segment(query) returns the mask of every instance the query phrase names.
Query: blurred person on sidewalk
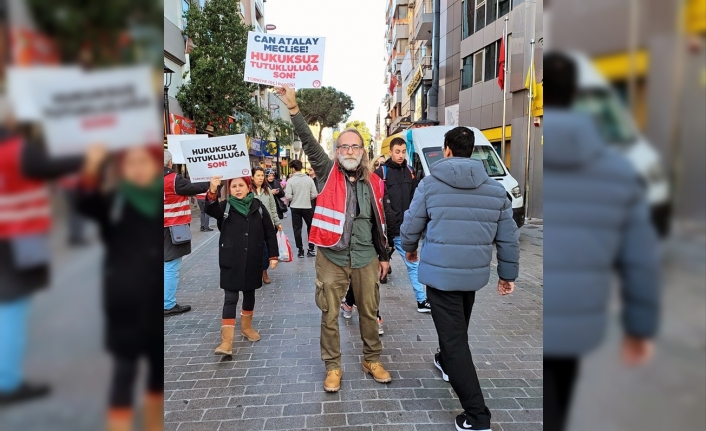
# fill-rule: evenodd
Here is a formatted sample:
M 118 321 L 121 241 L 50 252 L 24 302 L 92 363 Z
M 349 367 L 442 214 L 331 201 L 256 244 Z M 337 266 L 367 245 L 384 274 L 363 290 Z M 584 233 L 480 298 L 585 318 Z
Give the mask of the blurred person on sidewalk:
M 275 269 L 278 263 L 279 252 L 274 224 L 266 205 L 254 195 L 251 177 L 236 178 L 228 181 L 227 185 L 228 199 L 218 202 L 217 190 L 221 183 L 220 177 L 214 177 L 210 183 L 206 209 L 207 213 L 216 219 L 220 233 L 219 244 L 220 288 L 224 290 L 224 303 L 222 311 L 221 343 L 215 350 L 214 355 L 232 355 L 232 346 L 236 321 L 237 304 L 242 291 L 243 301 L 241 309 L 241 334 L 251 342 L 260 341 L 260 335 L 252 326 L 255 301 L 255 291 L 263 286 L 263 278 L 260 270 L 263 254 L 267 250 L 270 269 Z
M 577 85 L 577 67 L 571 58 L 560 53 L 546 53 L 544 57 L 544 101 L 545 105 L 544 186 L 545 241 L 544 254 L 544 426 L 547 431 L 564 430 L 581 358 L 600 344 L 607 325 L 610 294 L 615 274 L 619 276 L 622 304 L 621 320 L 625 332 L 622 348 L 623 358 L 628 365 L 637 365 L 649 360 L 653 351 L 653 338 L 658 330 L 660 262 L 658 255 L 658 237 L 651 222 L 645 191 L 636 171 L 624 156 L 606 145 L 591 117 L 571 111 Z
M 146 357 L 148 365 L 147 387 L 143 416 L 145 431 L 158 431 L 163 429 L 163 405 L 164 401 L 163 364 L 164 351 L 163 338 L 163 321 L 156 312 L 162 302 L 162 279 L 156 271 L 163 253 L 162 244 L 158 235 L 158 229 L 162 216 L 159 198 L 163 193 L 163 181 L 159 171 L 163 151 L 161 147 L 137 147 L 122 151 L 115 158 L 117 169 L 117 187 L 108 191 L 104 185 L 108 153 L 103 146 L 93 146 L 87 152 L 79 187 L 78 208 L 83 214 L 98 223 L 105 252 L 103 263 L 103 307 L 105 318 L 105 345 L 113 360 L 113 370 L 109 394 L 108 431 L 128 431 L 133 429 L 134 409 L 134 393 L 140 358 Z
M 163 178 L 164 196 L 163 210 L 164 214 L 164 227 L 163 231 L 164 243 L 164 316 L 168 316 L 188 312 L 192 307 L 188 305 L 181 305 L 176 302 L 176 296 L 182 257 L 191 253 L 191 240 L 178 244 L 174 244 L 171 233 L 171 227 L 189 225 L 192 219 L 190 206 L 188 197 L 206 192 L 209 187 L 209 182 L 193 183 L 172 170 L 172 155 L 168 150 L 164 150 L 164 174 Z
M 468 326 L 477 291 L 487 284 L 490 276 L 493 244 L 497 250 L 498 294 L 505 295 L 512 293 L 519 270 L 519 231 L 513 219 L 511 203 L 503 186 L 488 175 L 481 161 L 471 159 L 475 142 L 474 132 L 466 127 L 457 127 L 445 133 L 443 147 L 444 159 L 432 165 L 430 174 L 421 180 L 400 229 L 401 247 L 406 253 L 406 260 L 413 262 L 419 261 L 419 281 L 426 285 L 432 316 L 439 340 L 440 350 L 434 357 L 434 365 L 441 371 L 443 380 L 450 382 L 464 410 L 455 420 L 456 430 L 491 431 L 491 413 L 486 405 L 468 344 Z M 426 231 L 420 257 L 417 251 L 420 237 Z
M 340 304 L 350 284 L 355 295 L 359 316 L 359 322 L 364 358 L 362 366 L 364 372 L 371 375 L 377 383 L 388 383 L 393 379 L 380 361 L 382 350 L 376 315 L 379 305 L 379 280 L 386 275 L 389 267 L 389 259 L 386 249 L 387 242 L 384 229 L 384 211 L 382 205 L 384 186 L 382 180 L 369 170 L 369 163 L 362 136 L 355 128 L 342 131 L 335 143 L 335 156 L 332 160 L 313 135 L 297 104 L 295 91 L 287 86 L 275 88 L 289 110 L 296 133 L 301 139 L 303 148 L 323 188 L 317 199 L 317 206 L 311 231 L 310 241 L 318 246 L 320 253 L 316 254 L 316 283 L 315 302 L 321 312 L 321 358 L 325 362 L 327 373 L 324 383 L 324 391 L 337 392 L 341 387 L 342 366 L 339 325 L 338 320 Z
M 38 140 L 30 138 L 29 125 L 19 126 L 14 120 L 10 104 L 4 96 L 0 96 L 0 406 L 7 405 L 47 395 L 49 391 L 48 385 L 27 382 L 23 372 L 29 326 L 29 318 L 32 294 L 50 285 L 50 260 L 49 237 L 52 220 L 51 211 L 51 196 L 47 181 L 78 171 L 82 163 L 82 157 L 49 158 L 43 143 Z
M 274 195 L 269 188 L 269 184 L 265 180 L 265 170 L 261 167 L 256 167 L 252 169 L 252 189 L 255 198 L 259 200 L 263 207 L 267 209 L 276 230 L 280 232 L 284 230 L 277 212 L 277 206 Z M 262 269 L 262 281 L 266 284 L 270 284 L 271 280 L 267 272 L 270 265 L 267 241 L 264 246 Z
M 195 196 L 197 201 L 198 206 L 200 210 L 200 232 L 209 232 L 214 230 L 209 226 L 210 216 L 207 215 L 205 211 L 205 201 L 206 193 L 200 193 Z
M 308 167 L 308 174 L 310 178 L 314 181 L 315 187 L 318 193 L 320 190 L 320 188 L 318 180 L 316 176 L 315 172 L 312 167 Z M 316 198 L 314 198 L 311 204 L 313 209 L 316 207 Z
M 303 223 L 307 224 L 307 239 L 311 234 L 312 222 L 314 213 L 314 209 L 312 205 L 313 200 L 318 196 L 318 191 L 314 182 L 308 175 L 302 172 L 302 162 L 298 160 L 290 161 L 290 165 L 294 171 L 292 177 L 287 183 L 285 194 L 286 198 L 290 201 L 290 206 L 292 213 L 292 223 L 294 231 L 295 242 L 298 249 L 298 258 L 304 258 L 304 250 L 302 236 L 302 231 Z M 314 245 L 309 239 L 307 256 L 312 257 L 316 256 Z
M 284 197 L 284 186 L 279 179 L 275 178 L 275 171 L 272 169 L 268 169 L 266 172 L 268 186 L 274 198 L 277 208 L 277 214 L 280 219 L 285 218 L 286 213 L 288 209 L 286 205 L 282 200 Z

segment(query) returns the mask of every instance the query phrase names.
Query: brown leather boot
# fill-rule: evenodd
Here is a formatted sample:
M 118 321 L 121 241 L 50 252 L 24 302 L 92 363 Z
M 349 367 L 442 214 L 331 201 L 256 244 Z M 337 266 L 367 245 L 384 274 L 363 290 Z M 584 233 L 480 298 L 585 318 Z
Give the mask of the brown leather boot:
M 324 383 L 324 387 L 325 391 L 330 392 L 336 392 L 340 389 L 340 385 L 341 379 L 342 374 L 340 369 L 336 369 L 327 371 L 327 375 Z
M 107 423 L 106 427 L 107 431 L 132 431 L 133 427 L 132 425 L 133 419 L 132 409 L 122 408 L 119 409 L 111 408 L 108 413 Z
M 271 279 L 269 277 L 267 273 L 267 270 L 263 270 L 262 275 L 262 279 L 265 284 L 269 284 L 271 283 Z
M 392 380 L 391 375 L 384 369 L 383 365 L 379 362 L 371 362 L 363 361 L 363 371 L 371 375 L 374 379 L 376 381 L 380 383 L 387 383 Z
M 235 326 L 225 325 L 221 329 L 222 341 L 220 345 L 215 349 L 214 354 L 217 355 L 232 355 L 232 347 L 234 336 L 234 332 Z
M 144 411 L 144 425 L 145 423 L 144 431 L 164 431 L 164 393 L 151 393 L 146 395 Z
M 245 315 L 241 314 L 241 334 L 246 337 L 250 341 L 255 342 L 260 340 L 261 338 L 258 332 L 252 328 L 252 323 L 253 315 Z

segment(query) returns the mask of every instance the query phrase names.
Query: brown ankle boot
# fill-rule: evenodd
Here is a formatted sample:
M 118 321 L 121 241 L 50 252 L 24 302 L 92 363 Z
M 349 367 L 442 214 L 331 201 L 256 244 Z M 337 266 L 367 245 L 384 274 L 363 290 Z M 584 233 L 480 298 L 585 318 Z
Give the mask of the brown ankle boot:
M 340 388 L 341 377 L 342 375 L 340 369 L 328 370 L 327 373 L 326 378 L 324 382 L 324 388 L 326 392 L 337 392 Z
M 235 326 L 225 325 L 221 328 L 222 341 L 220 345 L 215 349 L 214 354 L 217 355 L 232 355 L 232 348 L 234 333 Z
M 131 409 L 122 409 L 124 408 L 117 409 L 111 408 L 108 413 L 107 424 L 106 431 L 132 431 L 133 414 Z
M 250 341 L 259 341 L 261 338 L 258 332 L 252 328 L 252 323 L 253 315 L 245 315 L 241 314 L 241 334 L 246 337 Z
M 363 371 L 369 374 L 373 377 L 376 382 L 383 383 L 387 383 L 391 381 L 391 375 L 384 369 L 383 365 L 379 362 L 371 362 L 363 361 Z
M 271 279 L 269 277 L 267 273 L 267 270 L 263 270 L 262 275 L 262 279 L 265 284 L 269 284 L 271 283 Z
M 146 395 L 144 411 L 144 425 L 145 423 L 144 431 L 164 431 L 164 393 L 151 393 Z

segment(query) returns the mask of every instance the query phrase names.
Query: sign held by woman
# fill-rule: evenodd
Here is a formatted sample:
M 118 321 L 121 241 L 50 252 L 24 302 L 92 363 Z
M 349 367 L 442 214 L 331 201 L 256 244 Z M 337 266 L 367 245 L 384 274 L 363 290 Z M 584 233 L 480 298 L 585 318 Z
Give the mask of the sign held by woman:
M 189 172 L 192 182 L 209 182 L 212 177 L 220 175 L 223 180 L 250 176 L 250 163 L 244 134 L 240 134 L 213 138 L 186 140 L 181 142 L 182 153 Z

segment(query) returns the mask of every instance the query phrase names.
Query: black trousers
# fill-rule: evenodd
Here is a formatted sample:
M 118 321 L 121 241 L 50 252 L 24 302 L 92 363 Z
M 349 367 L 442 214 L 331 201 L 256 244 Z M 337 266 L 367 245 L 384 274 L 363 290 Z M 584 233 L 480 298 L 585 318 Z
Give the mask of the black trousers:
M 222 317 L 224 319 L 232 319 L 236 318 L 238 300 L 240 292 L 224 290 L 225 296 Z M 242 311 L 253 311 L 255 303 L 255 290 L 241 292 L 243 293 L 243 298 Z
M 309 236 L 313 219 L 314 209 L 305 209 L 291 208 L 292 216 L 292 221 L 296 246 L 299 250 L 303 249 L 302 232 L 303 222 L 306 222 L 307 226 L 307 238 Z M 310 242 L 308 246 L 310 250 L 314 250 L 314 245 Z
M 352 287 L 350 285 L 349 287 L 345 297 L 345 303 L 350 307 L 351 307 L 356 304 L 355 303 L 355 299 Z M 377 317 L 379 321 L 381 319 L 380 314 L 378 309 L 377 313 Z
M 201 229 L 205 229 L 209 228 L 209 217 L 211 217 L 207 215 L 205 211 L 205 200 L 197 199 L 197 201 L 200 211 L 200 219 Z
M 134 389 L 137 378 L 139 360 L 140 356 L 130 357 L 126 357 L 113 355 L 113 372 L 109 400 L 111 408 L 128 408 L 133 407 Z M 146 355 L 148 362 L 148 381 L 147 385 L 148 391 L 154 393 L 163 392 L 164 388 L 164 357 L 163 346 L 159 345 Z
M 559 358 L 545 357 L 543 361 L 544 391 L 544 430 L 549 431 L 563 431 L 566 427 L 566 423 L 577 376 L 579 368 L 579 362 L 577 358 Z
M 450 380 L 451 385 L 455 392 L 474 429 L 490 429 L 491 414 L 485 403 L 468 343 L 468 329 L 471 313 L 475 298 L 475 292 L 442 291 L 427 285 L 427 294 L 428 300 L 431 304 L 431 313 L 438 336 L 440 348 L 440 361 Z

